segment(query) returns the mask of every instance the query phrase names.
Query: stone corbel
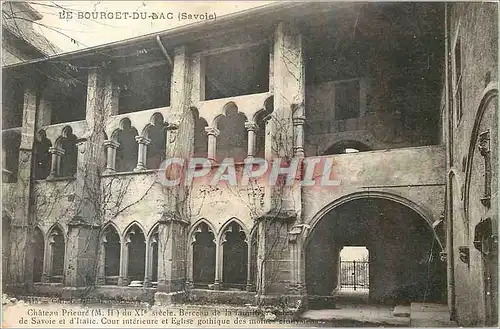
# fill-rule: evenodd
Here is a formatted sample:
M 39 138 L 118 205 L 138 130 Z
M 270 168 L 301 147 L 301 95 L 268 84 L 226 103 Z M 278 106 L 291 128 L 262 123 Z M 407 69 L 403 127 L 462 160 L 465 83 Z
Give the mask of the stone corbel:
M 168 123 L 166 127 L 168 138 L 169 143 L 174 143 L 177 137 L 179 126 L 179 124 L 177 123 Z
M 297 242 L 299 238 L 304 238 L 310 228 L 310 225 L 306 224 L 297 224 L 292 227 L 288 234 L 289 236 L 289 242 L 291 243 L 295 243 Z

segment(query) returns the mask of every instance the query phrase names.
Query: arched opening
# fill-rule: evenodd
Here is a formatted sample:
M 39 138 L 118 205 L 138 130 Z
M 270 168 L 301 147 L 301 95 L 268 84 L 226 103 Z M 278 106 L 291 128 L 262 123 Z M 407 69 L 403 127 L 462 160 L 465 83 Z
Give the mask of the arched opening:
M 142 285 L 143 281 L 145 277 L 145 270 L 146 242 L 144 233 L 137 225 L 133 225 L 127 232 L 126 236 L 127 238 L 127 249 L 128 253 L 127 272 L 127 277 L 129 281 L 132 286 L 138 285 Z
M 324 155 L 332 155 L 339 154 L 354 153 L 370 151 L 371 150 L 369 146 L 360 142 L 356 141 L 346 140 L 348 141 L 341 141 L 337 142 L 328 148 L 323 154 Z
M 73 134 L 73 130 L 69 125 L 63 129 L 62 136 L 60 140 L 60 147 L 64 152 L 61 157 L 60 168 L 59 172 L 62 177 L 70 177 L 75 175 L 77 171 L 77 147 L 76 143 L 78 138 Z
M 245 115 L 238 111 L 238 108 L 235 103 L 231 102 L 225 105 L 224 110 L 225 115 L 220 117 L 217 123 L 217 127 L 220 133 L 217 139 L 217 153 L 216 157 L 219 162 L 226 158 L 233 158 L 237 162 L 242 162 L 245 158 L 247 154 L 248 142 L 248 137 L 245 126 L 246 119 Z
M 274 101 L 272 96 L 265 100 L 264 109 L 258 112 L 255 117 L 255 122 L 257 125 L 257 130 L 255 133 L 256 137 L 255 150 L 255 156 L 259 158 L 264 158 L 265 154 L 265 145 L 266 127 L 274 108 Z
M 430 225 L 419 213 L 407 206 L 395 201 L 376 197 L 363 197 L 340 204 L 323 215 L 311 231 L 305 250 L 306 254 L 306 280 L 308 295 L 337 298 L 342 279 L 339 274 L 340 251 L 346 246 L 365 246 L 369 252 L 369 301 L 386 304 L 407 303 L 419 301 L 442 302 L 446 300 L 446 272 L 445 265 L 440 259 L 441 247 Z
M 49 235 L 49 240 L 51 253 L 50 262 L 50 282 L 59 283 L 63 282 L 64 265 L 65 257 L 65 241 L 64 237 L 63 232 L 58 226 L 54 227 Z
M 223 248 L 223 283 L 226 288 L 238 288 L 243 289 L 246 287 L 247 279 L 248 255 L 248 247 L 246 239 L 246 235 L 239 224 L 235 222 L 231 222 L 223 234 L 222 246 Z
M 120 250 L 121 248 L 120 237 L 118 233 L 115 228 L 110 224 L 106 229 L 104 233 L 104 265 L 105 285 L 117 285 L 119 276 L 120 266 Z
M 151 141 L 147 148 L 147 152 L 146 167 L 149 169 L 158 169 L 160 165 L 165 159 L 166 153 L 167 131 L 166 129 L 167 127 L 163 117 L 160 113 L 154 113 L 152 122 L 153 121 L 152 125 L 148 127 L 147 132 L 147 136 Z
M 207 157 L 208 147 L 208 137 L 206 133 L 205 129 L 208 125 L 205 119 L 201 118 L 199 115 L 199 111 L 195 108 L 191 108 L 194 125 L 194 146 L 193 157 Z
M 215 279 L 216 253 L 216 246 L 214 241 L 215 237 L 213 232 L 206 223 L 200 223 L 194 232 L 193 240 L 194 238 L 193 247 L 193 283 L 198 287 L 208 287 L 209 284 L 213 284 Z
M 42 282 L 43 269 L 45 250 L 45 241 L 44 236 L 41 230 L 38 227 L 34 229 L 33 242 L 34 253 L 33 264 L 33 282 Z
M 116 172 L 126 172 L 133 171 L 137 164 L 138 158 L 138 144 L 135 138 L 138 134 L 137 130 L 131 125 L 131 121 L 127 118 L 126 118 L 121 121 L 121 129 L 117 133 L 116 138 L 119 144 L 119 146 L 116 152 Z
M 50 147 L 52 147 L 52 142 L 46 137 L 46 133 L 44 130 L 40 130 L 37 135 L 37 137 L 35 140 L 35 160 L 34 175 L 35 179 L 46 179 L 50 172 L 51 162 L 51 155 L 49 152 Z

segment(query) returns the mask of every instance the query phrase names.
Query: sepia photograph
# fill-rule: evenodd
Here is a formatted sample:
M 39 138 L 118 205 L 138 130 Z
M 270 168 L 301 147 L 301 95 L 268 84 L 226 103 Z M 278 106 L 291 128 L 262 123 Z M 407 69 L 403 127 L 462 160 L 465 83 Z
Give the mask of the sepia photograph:
M 499 1 L 440 2 L 410 1 L 2 1 L 2 109 L 2 272 L 2 328 L 22 328 L 357 327 L 498 327 L 498 173 Z

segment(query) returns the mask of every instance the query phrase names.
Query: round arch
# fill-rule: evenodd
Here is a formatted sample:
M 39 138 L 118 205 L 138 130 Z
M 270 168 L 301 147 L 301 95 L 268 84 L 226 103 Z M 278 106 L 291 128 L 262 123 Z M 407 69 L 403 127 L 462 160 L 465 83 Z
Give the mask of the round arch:
M 304 246 L 308 245 L 312 236 L 314 229 L 323 217 L 332 210 L 351 201 L 362 199 L 382 199 L 392 201 L 407 207 L 412 210 L 425 220 L 441 248 L 444 249 L 445 244 L 439 238 L 432 228 L 433 223 L 435 221 L 430 211 L 410 200 L 399 195 L 391 193 L 378 191 L 363 191 L 359 192 L 355 192 L 341 197 L 335 200 L 324 207 L 315 214 L 310 221 L 310 227 L 305 238 Z

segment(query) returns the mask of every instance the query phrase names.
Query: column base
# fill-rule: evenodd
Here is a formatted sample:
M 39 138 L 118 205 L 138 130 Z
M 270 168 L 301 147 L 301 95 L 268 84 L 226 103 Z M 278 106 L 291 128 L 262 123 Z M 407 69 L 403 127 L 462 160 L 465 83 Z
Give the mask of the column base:
M 154 296 L 154 306 L 166 306 L 178 303 L 182 303 L 186 299 L 186 295 L 185 291 L 179 291 L 177 292 L 172 292 L 168 293 L 164 292 L 156 292 Z

